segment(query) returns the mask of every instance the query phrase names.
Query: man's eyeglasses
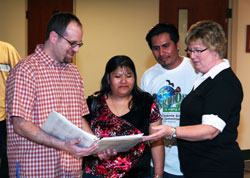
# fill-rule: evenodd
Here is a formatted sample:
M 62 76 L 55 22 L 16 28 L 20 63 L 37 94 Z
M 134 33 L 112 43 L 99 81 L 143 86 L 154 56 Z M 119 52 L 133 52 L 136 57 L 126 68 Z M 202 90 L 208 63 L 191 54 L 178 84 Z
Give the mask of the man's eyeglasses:
M 202 50 L 194 50 L 187 48 L 184 50 L 189 54 L 193 53 L 194 54 L 199 54 L 207 50 L 209 48 L 206 48 Z
M 69 40 L 59 33 L 57 31 L 56 33 L 70 44 L 72 48 L 76 48 L 74 47 L 79 46 L 79 48 L 84 44 L 81 42 L 77 43 L 79 42 L 73 42 Z

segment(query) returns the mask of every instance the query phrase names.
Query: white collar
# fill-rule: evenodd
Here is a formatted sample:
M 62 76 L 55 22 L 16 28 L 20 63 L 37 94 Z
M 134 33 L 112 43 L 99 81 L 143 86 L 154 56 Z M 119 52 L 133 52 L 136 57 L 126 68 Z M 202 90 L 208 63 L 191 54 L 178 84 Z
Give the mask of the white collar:
M 230 67 L 229 61 L 227 59 L 223 59 L 223 62 L 217 65 L 210 69 L 207 73 L 203 75 L 198 79 L 194 82 L 194 90 L 204 81 L 208 78 L 211 77 L 213 80 L 217 74 L 218 75 L 221 71 L 224 71 L 222 70 L 226 69 Z

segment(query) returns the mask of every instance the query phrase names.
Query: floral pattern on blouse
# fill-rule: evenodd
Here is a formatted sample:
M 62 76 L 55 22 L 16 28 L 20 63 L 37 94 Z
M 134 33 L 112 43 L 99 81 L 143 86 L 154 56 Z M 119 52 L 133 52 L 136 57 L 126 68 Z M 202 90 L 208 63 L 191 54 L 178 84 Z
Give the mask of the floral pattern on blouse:
M 124 176 L 126 172 L 128 172 L 138 161 L 142 155 L 146 146 L 144 142 L 141 142 L 126 152 L 121 152 L 116 155 L 104 160 L 99 160 L 98 158 L 91 156 L 84 158 L 85 168 L 85 172 L 97 176 L 109 178 L 120 178 Z M 128 135 L 140 134 L 142 132 L 133 126 L 133 125 L 112 113 L 107 104 L 104 96 L 102 96 L 100 101 L 96 101 L 96 105 L 98 109 L 95 110 L 92 114 L 92 118 L 90 122 L 90 125 L 95 134 L 98 138 L 108 137 Z M 151 108 L 151 112 L 150 123 L 154 122 L 160 119 L 159 111 L 155 103 L 153 103 Z M 133 113 L 133 110 L 129 111 Z

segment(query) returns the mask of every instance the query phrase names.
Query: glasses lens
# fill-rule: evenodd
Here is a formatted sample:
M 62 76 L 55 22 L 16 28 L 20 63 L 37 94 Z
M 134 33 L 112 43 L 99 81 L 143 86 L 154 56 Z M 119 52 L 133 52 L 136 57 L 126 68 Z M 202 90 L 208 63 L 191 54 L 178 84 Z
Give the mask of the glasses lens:
M 72 48 L 75 48 L 77 46 L 81 47 L 83 44 L 82 42 L 78 43 L 76 42 L 72 42 L 74 43 L 71 43 Z
M 77 44 L 79 47 L 83 46 L 83 43 L 81 42 Z
M 64 39 L 70 44 L 72 48 L 75 48 L 77 46 L 81 47 L 83 44 L 82 42 L 77 43 L 79 42 L 72 42 L 59 33 L 57 32 L 56 32 L 58 35 Z

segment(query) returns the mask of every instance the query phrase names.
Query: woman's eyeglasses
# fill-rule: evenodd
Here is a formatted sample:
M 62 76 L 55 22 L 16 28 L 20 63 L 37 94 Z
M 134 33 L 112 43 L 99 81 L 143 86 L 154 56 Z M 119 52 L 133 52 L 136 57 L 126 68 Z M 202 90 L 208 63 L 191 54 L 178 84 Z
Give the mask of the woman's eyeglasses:
M 198 50 L 196 49 L 194 50 L 187 48 L 184 50 L 189 54 L 193 53 L 194 54 L 199 54 L 207 50 L 209 48 L 206 48 L 202 50 Z

